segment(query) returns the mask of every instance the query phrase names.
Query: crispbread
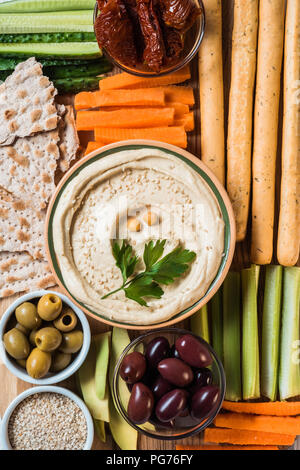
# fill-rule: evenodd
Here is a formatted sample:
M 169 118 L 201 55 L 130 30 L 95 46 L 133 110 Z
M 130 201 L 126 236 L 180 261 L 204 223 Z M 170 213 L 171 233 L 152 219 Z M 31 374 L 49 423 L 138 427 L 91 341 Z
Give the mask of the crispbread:
M 54 99 L 57 92 L 53 84 L 47 77 L 43 76 L 41 64 L 33 57 L 17 65 L 14 71 L 5 81 L 0 87 L 0 146 L 5 145 L 11 145 L 17 137 L 27 137 L 43 131 L 49 131 L 56 128 L 58 123 L 58 117 Z
M 69 169 L 71 161 L 75 159 L 79 146 L 79 140 L 76 129 L 73 107 L 67 104 L 66 108 L 66 112 L 63 118 L 64 126 L 61 126 L 59 132 L 60 137 L 59 148 L 60 152 L 59 167 L 62 172 L 65 172 Z
M 37 289 L 42 289 L 47 288 L 56 284 L 55 280 L 52 274 L 48 263 L 43 260 L 34 260 L 27 252 L 16 252 L 12 253 L 8 252 L 0 252 L 0 298 L 7 297 L 16 293 Z
M 0 187 L 0 250 L 14 252 L 27 251 L 36 259 L 45 259 L 44 241 L 43 239 L 44 233 L 45 211 L 38 211 L 32 207 L 27 201 L 23 201 L 17 198 Z
M 39 210 L 45 208 L 48 201 L 55 190 L 54 175 L 57 165 L 57 160 L 59 157 L 59 151 L 58 146 L 59 134 L 58 130 L 48 132 L 44 132 L 28 138 L 19 138 L 14 142 L 13 146 L 6 146 L 0 147 L 0 185 L 7 190 L 23 200 L 29 200 L 35 208 Z

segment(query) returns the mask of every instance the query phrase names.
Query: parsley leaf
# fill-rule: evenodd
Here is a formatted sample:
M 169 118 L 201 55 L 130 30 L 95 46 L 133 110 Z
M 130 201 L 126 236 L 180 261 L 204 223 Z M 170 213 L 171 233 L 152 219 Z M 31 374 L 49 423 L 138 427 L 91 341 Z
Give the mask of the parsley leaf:
M 166 240 L 162 240 L 162 241 L 158 240 L 155 245 L 153 241 L 152 240 L 147 244 L 145 244 L 144 253 L 143 257 L 146 268 L 146 271 L 150 270 L 153 264 L 161 257 L 163 253 Z
M 157 283 L 152 281 L 151 277 L 146 276 L 138 277 L 131 282 L 128 287 L 124 288 L 125 293 L 126 297 L 135 301 L 143 306 L 147 306 L 146 301 L 141 297 L 150 297 L 161 298 L 164 292 Z
M 181 276 L 189 267 L 188 263 L 189 263 L 195 259 L 196 255 L 194 252 L 184 249 L 181 247 L 177 247 L 156 263 L 152 265 L 150 270 L 147 274 L 151 275 L 152 279 L 161 284 L 167 285 L 173 283 L 175 279 Z
M 113 245 L 112 252 L 113 250 L 113 255 L 116 261 L 116 265 L 121 271 L 124 283 L 126 282 L 128 278 L 132 275 L 139 260 L 139 257 L 133 255 L 132 251 L 132 247 L 123 240 L 121 248 L 116 241 Z

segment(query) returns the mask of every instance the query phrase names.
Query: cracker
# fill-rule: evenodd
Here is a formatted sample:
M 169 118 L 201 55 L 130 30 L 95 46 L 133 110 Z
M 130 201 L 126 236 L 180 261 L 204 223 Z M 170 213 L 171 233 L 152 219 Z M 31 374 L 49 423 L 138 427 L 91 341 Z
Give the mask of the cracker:
M 55 189 L 54 176 L 59 156 L 58 142 L 59 138 L 58 130 L 46 132 L 30 137 L 17 139 L 12 146 L 6 146 L 0 147 L 0 185 L 7 190 L 23 200 L 30 200 L 35 208 L 39 210 L 44 209 Z
M 64 108 L 66 108 L 66 112 L 63 118 L 64 126 L 59 127 L 60 143 L 59 141 L 60 158 L 58 163 L 59 167 L 62 172 L 66 172 L 70 168 L 70 164 L 76 157 L 79 146 L 79 140 L 78 135 L 76 129 L 74 112 L 72 106 L 68 105 Z
M 32 207 L 28 202 L 17 198 L 0 187 L 0 250 L 14 252 L 27 251 L 36 259 L 45 259 L 44 236 L 45 211 L 38 211 Z
M 42 65 L 33 57 L 17 65 L 14 71 L 5 81 L 0 87 L 0 146 L 5 145 L 11 145 L 17 137 L 24 137 L 33 135 L 39 132 L 52 130 L 56 128 L 58 123 L 58 117 L 54 99 L 57 92 L 52 82 L 42 74 Z
M 55 285 L 56 283 L 51 271 L 49 264 L 43 260 L 34 260 L 27 252 L 0 252 L 0 298 L 7 297 L 16 293 L 39 289 L 44 289 Z

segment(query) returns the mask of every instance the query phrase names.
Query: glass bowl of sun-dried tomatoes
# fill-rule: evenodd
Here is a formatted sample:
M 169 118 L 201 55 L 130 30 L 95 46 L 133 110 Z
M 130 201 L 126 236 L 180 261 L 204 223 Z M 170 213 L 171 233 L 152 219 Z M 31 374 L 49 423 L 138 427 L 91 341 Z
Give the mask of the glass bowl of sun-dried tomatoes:
M 131 74 L 144 77 L 155 77 L 169 74 L 182 68 L 190 62 L 196 54 L 200 46 L 205 31 L 205 17 L 203 4 L 201 0 L 97 0 L 94 15 L 94 29 L 99 46 L 114 65 Z

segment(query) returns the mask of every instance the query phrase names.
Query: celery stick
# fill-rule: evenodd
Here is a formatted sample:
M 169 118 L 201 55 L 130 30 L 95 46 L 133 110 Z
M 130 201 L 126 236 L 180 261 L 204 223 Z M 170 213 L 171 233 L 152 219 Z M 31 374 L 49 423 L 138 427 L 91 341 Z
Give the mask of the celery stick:
M 92 342 L 95 346 L 96 350 L 96 355 L 95 378 L 95 384 L 96 394 L 100 400 L 104 400 L 105 396 L 107 381 L 107 374 L 109 363 L 109 353 L 110 349 L 111 331 L 93 336 Z
M 300 395 L 300 358 L 299 354 L 300 344 L 300 337 L 299 333 L 300 321 L 299 317 L 300 297 L 300 267 L 285 267 L 283 271 L 283 289 L 282 312 L 282 324 L 281 333 L 280 356 L 279 383 L 279 389 L 280 399 L 283 400 Z
M 97 436 L 101 441 L 105 443 L 106 441 L 105 423 L 104 421 L 94 419 L 94 428 Z
M 208 316 L 207 305 L 204 305 L 200 310 L 191 317 L 191 331 L 195 334 L 201 337 L 206 341 L 209 343 L 210 342 L 209 327 Z
M 10 15 L 12 14 L 0 14 L 0 28 L 1 34 L 37 33 L 60 32 L 65 32 L 69 31 L 74 32 L 93 32 L 93 10 L 83 10 L 79 11 L 63 11 L 47 13 L 27 13 Z
M 242 330 L 243 334 L 242 351 L 242 367 L 243 389 L 243 397 L 246 401 L 248 399 L 259 398 L 260 394 L 259 377 L 259 358 L 258 335 L 257 301 L 257 289 L 258 271 L 255 265 L 250 268 L 242 270 L 242 289 L 243 319 Z
M 258 335 L 257 333 L 256 358 L 256 365 L 257 363 L 256 370 L 255 393 L 256 396 L 260 396 L 260 369 L 259 362 L 260 364 L 259 349 L 259 340 Z M 256 284 L 256 297 L 258 298 L 259 277 L 260 271 L 260 266 L 258 265 L 252 265 L 254 270 L 255 270 Z M 257 326 L 257 330 L 258 332 L 258 328 Z
M 226 377 L 226 400 L 237 401 L 241 399 L 241 376 L 240 343 L 240 274 L 237 272 L 230 271 L 225 279 L 223 286 L 223 355 L 224 359 L 223 360 Z
M 279 346 L 279 339 L 281 304 L 282 278 L 282 266 L 267 266 L 266 271 L 264 295 L 262 326 L 262 361 L 261 384 L 261 389 L 262 395 L 268 398 L 272 401 L 275 401 L 277 397 L 278 381 Z
M 223 326 L 222 303 L 222 291 L 221 289 L 215 294 L 210 303 L 211 307 L 211 322 L 212 342 L 212 346 L 220 360 L 223 361 Z
M 93 9 L 95 4 L 95 0 L 43 0 L 45 1 L 37 0 L 7 0 L 0 4 L 0 13 L 11 13 L 40 12 L 44 12 L 64 10 L 80 10 Z
M 23 56 L 53 57 L 74 58 L 82 57 L 83 59 L 99 57 L 101 54 L 97 43 L 93 42 L 68 42 L 64 43 L 33 43 L 35 44 L 27 43 L 23 44 L 19 43 L 14 44 L 0 43 L 0 53 L 7 57 L 20 55 Z

